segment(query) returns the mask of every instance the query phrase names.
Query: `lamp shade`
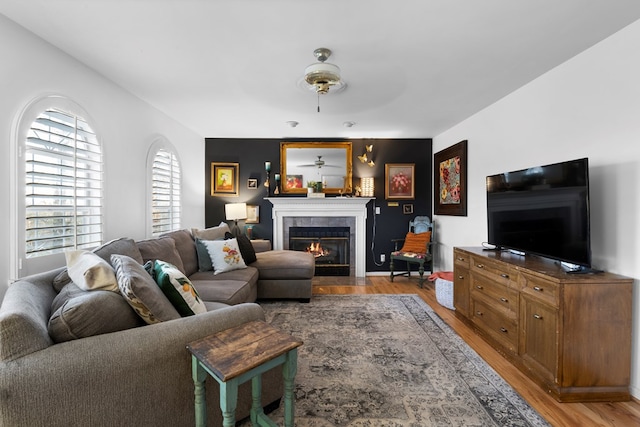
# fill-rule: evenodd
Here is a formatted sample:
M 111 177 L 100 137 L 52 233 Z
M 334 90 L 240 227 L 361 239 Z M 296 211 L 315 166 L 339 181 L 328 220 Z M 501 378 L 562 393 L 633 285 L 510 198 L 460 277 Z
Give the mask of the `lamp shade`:
M 225 205 L 225 215 L 227 220 L 231 220 L 246 219 L 247 215 L 246 203 L 230 203 Z
M 364 177 L 362 178 L 361 179 L 361 195 L 364 197 L 374 197 L 374 178 L 372 177 Z

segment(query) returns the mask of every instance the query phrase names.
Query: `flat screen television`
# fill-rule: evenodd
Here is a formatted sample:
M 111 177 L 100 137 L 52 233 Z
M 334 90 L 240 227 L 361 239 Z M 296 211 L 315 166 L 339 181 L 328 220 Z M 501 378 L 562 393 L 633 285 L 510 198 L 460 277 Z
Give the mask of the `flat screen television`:
M 499 249 L 507 249 L 528 254 L 533 254 L 561 261 L 569 271 L 578 272 L 589 270 L 591 265 L 589 191 L 588 158 L 574 160 L 492 175 L 486 178 L 487 199 L 488 243 Z

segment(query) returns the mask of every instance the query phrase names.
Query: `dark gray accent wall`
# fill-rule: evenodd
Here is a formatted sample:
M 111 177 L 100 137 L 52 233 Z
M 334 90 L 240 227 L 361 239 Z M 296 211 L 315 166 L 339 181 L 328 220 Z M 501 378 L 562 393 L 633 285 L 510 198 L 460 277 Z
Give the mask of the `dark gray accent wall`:
M 353 150 L 353 180 L 354 186 L 359 183 L 360 177 L 375 176 L 375 199 L 368 204 L 367 233 L 367 271 L 389 271 L 388 255 L 393 249 L 392 239 L 404 237 L 408 229 L 408 221 L 418 215 L 426 215 L 432 218 L 433 191 L 432 176 L 432 139 L 351 139 Z M 272 175 L 280 169 L 280 141 L 324 141 L 328 142 L 345 141 L 345 139 L 237 139 L 207 138 L 205 148 L 205 227 L 211 227 L 225 220 L 224 207 L 225 203 L 242 202 L 259 206 L 260 224 L 253 224 L 253 238 L 272 239 L 271 203 L 264 199 L 267 194 L 263 185 L 266 177 L 264 162 L 271 161 Z M 388 206 L 389 201 L 385 200 L 385 165 L 389 163 L 415 163 L 415 200 L 394 200 L 399 206 Z M 211 162 L 228 162 L 239 163 L 239 197 L 220 197 L 211 195 Z M 356 157 L 364 152 L 367 144 L 373 144 L 373 152 L 369 154 L 375 162 L 375 166 L 371 167 L 360 162 Z M 251 178 L 258 179 L 258 189 L 247 189 L 247 181 Z M 413 214 L 408 215 L 403 213 L 404 204 L 413 204 Z M 386 262 L 380 263 L 380 253 L 386 254 Z M 375 207 L 380 207 L 380 215 L 374 215 Z M 279 197 L 302 197 L 296 195 Z

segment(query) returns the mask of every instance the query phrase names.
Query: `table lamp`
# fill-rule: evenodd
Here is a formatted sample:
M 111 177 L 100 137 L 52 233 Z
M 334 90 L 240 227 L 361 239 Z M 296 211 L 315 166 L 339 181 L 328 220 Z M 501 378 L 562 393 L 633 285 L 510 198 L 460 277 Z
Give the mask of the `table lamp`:
M 238 237 L 240 234 L 240 230 L 238 226 L 238 219 L 247 219 L 247 212 L 246 203 L 229 203 L 225 205 L 225 215 L 227 220 L 234 220 L 234 225 L 231 231 L 234 236 Z

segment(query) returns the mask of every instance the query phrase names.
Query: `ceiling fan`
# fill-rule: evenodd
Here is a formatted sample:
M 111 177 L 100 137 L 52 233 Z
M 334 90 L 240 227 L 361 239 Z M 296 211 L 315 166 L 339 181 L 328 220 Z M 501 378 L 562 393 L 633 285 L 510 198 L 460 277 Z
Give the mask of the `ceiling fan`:
M 318 159 L 313 162 L 315 163 L 311 164 L 307 164 L 299 165 L 301 167 L 316 167 L 320 169 L 320 168 L 325 167 L 340 167 L 336 165 L 330 165 L 326 164 L 321 155 L 317 155 Z

